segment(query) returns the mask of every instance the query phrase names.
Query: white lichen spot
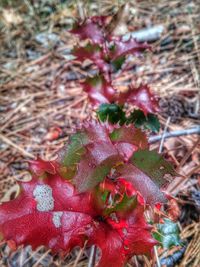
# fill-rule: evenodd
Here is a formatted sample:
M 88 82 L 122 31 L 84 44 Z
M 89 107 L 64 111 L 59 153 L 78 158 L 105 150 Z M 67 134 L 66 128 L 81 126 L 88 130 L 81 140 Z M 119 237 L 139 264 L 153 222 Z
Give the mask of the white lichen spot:
M 37 202 L 37 210 L 39 211 L 46 212 L 52 210 L 53 210 L 54 206 L 54 200 L 52 194 L 52 188 L 48 185 L 42 184 L 44 185 L 37 185 L 34 190 L 33 193 L 33 195 L 35 199 Z
M 61 218 L 63 214 L 63 212 L 54 212 L 53 215 L 53 219 L 52 219 L 54 224 L 56 228 L 59 228 L 61 225 Z

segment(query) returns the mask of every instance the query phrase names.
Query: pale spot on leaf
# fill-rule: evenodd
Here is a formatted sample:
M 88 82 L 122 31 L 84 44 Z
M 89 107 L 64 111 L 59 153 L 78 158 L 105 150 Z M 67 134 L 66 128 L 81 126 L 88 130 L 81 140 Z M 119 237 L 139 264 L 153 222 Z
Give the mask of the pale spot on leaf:
M 61 225 L 61 218 L 63 214 L 63 212 L 54 212 L 53 215 L 53 219 L 52 219 L 54 224 L 56 228 L 59 228 Z
M 34 197 L 37 202 L 37 210 L 40 211 L 44 212 L 48 211 L 53 210 L 54 206 L 54 200 L 52 194 L 52 188 L 48 185 L 44 185 L 44 184 L 42 185 L 37 185 L 34 190 L 33 193 Z

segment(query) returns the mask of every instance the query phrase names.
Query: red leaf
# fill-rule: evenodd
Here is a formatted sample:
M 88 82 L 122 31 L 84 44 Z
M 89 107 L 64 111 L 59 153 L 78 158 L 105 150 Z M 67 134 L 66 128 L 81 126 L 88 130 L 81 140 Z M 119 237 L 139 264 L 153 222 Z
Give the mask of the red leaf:
M 156 243 L 149 233 L 149 227 L 146 223 L 143 216 L 143 208 L 139 206 L 125 219 L 121 219 L 115 216 L 113 218 L 109 218 L 106 222 L 100 222 L 97 227 L 91 238 L 91 241 L 89 240 L 92 244 L 95 244 L 101 249 L 102 253 L 98 266 L 101 267 L 107 267 L 109 262 L 109 267 L 120 267 L 124 266 L 128 259 L 132 257 L 133 254 L 137 255 L 149 253 L 153 247 Z
M 122 161 L 122 159 L 118 153 L 117 149 L 113 146 L 111 142 L 101 142 L 97 143 L 98 142 L 91 144 L 86 147 L 87 151 L 84 159 L 79 162 L 77 175 L 74 178 L 74 180 L 79 192 L 84 192 L 94 187 L 104 180 L 106 176 L 110 173 L 112 167 L 116 164 Z
M 119 152 L 124 158 L 127 162 L 129 159 L 135 151 L 140 148 L 140 149 L 144 148 L 142 149 L 148 148 L 148 143 L 146 135 L 141 130 L 136 128 L 132 125 L 128 126 L 124 125 L 114 130 L 110 135 L 112 141 L 115 145 Z
M 0 207 L 0 230 L 6 240 L 14 240 L 17 245 L 31 245 L 34 249 L 41 245 L 47 246 L 56 252 L 63 250 L 67 252 L 71 250 L 75 245 L 82 246 L 85 241 L 85 234 L 86 230 L 92 221 L 91 215 L 97 214 L 91 203 L 91 195 L 87 193 L 83 195 L 76 195 L 76 191 L 72 185 L 55 174 L 56 175 L 50 175 L 42 180 L 35 177 L 29 182 L 25 182 L 21 183 L 21 193 L 16 199 L 9 202 L 3 203 Z
M 150 47 L 148 44 L 144 43 L 140 43 L 136 41 L 136 40 L 132 38 L 127 41 L 123 41 L 121 37 L 119 40 L 114 40 L 114 47 L 110 54 L 110 58 L 111 56 L 112 60 L 114 60 L 119 57 L 130 54 L 138 54 L 138 53 L 143 51 L 147 49 L 150 49 Z
M 77 34 L 81 40 L 90 39 L 92 43 L 99 44 L 103 44 L 105 40 L 104 41 L 104 36 L 102 31 L 98 25 L 90 19 L 87 19 L 86 21 L 81 24 L 82 23 L 78 22 L 74 24 L 72 29 L 70 32 L 74 34 Z
M 56 169 L 54 164 L 52 163 L 54 162 L 49 161 L 45 161 L 39 158 L 36 160 L 30 160 L 28 161 L 29 165 L 29 168 L 33 173 L 34 174 L 38 176 L 41 176 L 46 173 L 54 174 L 56 173 Z
M 109 70 L 110 72 L 110 67 L 108 63 L 106 63 L 105 58 L 105 53 L 104 55 L 102 48 L 98 45 L 93 44 L 88 44 L 84 47 L 75 47 L 72 52 L 74 56 L 76 56 L 78 60 L 82 62 L 83 61 L 87 59 L 88 59 L 94 62 L 101 72 L 105 72 L 106 74 Z
M 92 121 L 84 122 L 83 125 L 83 130 L 87 135 L 89 140 L 88 143 L 95 142 L 103 141 L 104 142 L 110 142 L 111 144 L 109 133 L 110 129 L 108 128 L 110 127 L 114 128 L 113 127 L 109 125 L 100 123 L 93 120 Z
M 50 174 L 42 179 L 35 177 L 29 182 L 21 182 L 21 191 L 19 196 L 13 200 L 0 205 L 0 233 L 2 233 L 5 240 L 11 240 L 12 243 L 18 245 L 31 245 L 34 249 L 39 246 L 43 245 L 49 248 L 54 252 L 68 252 L 77 246 L 82 247 L 87 239 L 89 246 L 95 244 L 101 249 L 101 257 L 98 266 L 101 267 L 107 266 L 108 262 L 110 267 L 122 267 L 131 256 L 149 252 L 155 243 L 151 236 L 149 227 L 146 223 L 143 216 L 144 208 L 139 204 L 130 212 L 126 218 L 120 217 L 120 213 L 112 214 L 107 217 L 103 217 L 103 205 L 100 210 L 96 204 L 94 193 L 87 193 L 77 194 L 74 186 L 62 178 L 57 174 Z M 117 185 L 113 181 L 113 186 Z M 120 181 L 116 183 L 120 185 Z
M 94 105 L 104 103 L 114 102 L 115 91 L 110 82 L 106 81 L 104 77 L 99 75 L 98 75 L 92 78 L 87 78 L 85 82 L 82 83 L 82 84 L 84 91 L 88 93 L 88 96 L 91 101 Z
M 158 107 L 158 102 L 156 98 L 152 92 L 150 90 L 149 86 L 145 85 L 142 85 L 138 88 L 134 88 L 130 87 L 130 89 L 128 92 L 120 94 L 119 98 L 119 102 L 122 103 L 127 102 L 132 104 L 136 106 L 141 109 L 145 113 L 143 114 L 147 115 L 147 113 L 153 113 L 159 110 Z

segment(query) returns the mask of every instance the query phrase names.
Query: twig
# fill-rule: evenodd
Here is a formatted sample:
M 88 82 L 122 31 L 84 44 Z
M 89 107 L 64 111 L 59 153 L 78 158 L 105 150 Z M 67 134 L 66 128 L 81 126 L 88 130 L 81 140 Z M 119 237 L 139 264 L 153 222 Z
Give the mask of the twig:
M 79 252 L 73 265 L 73 267 L 77 267 L 79 261 L 85 249 L 87 242 L 88 241 L 86 241 L 83 248 L 81 248 Z
M 195 148 L 197 147 L 200 142 L 200 135 L 199 137 L 192 147 L 191 146 L 191 150 L 190 148 L 189 150 L 182 159 L 179 165 L 176 170 L 178 172 L 185 163 L 192 153 Z
M 94 267 L 95 263 L 96 253 L 96 247 L 94 244 L 91 248 L 90 257 L 89 258 L 88 267 Z
M 168 131 L 165 135 L 165 139 L 173 137 L 175 137 L 189 135 L 196 134 L 200 135 L 200 126 L 199 126 L 192 128 L 188 129 L 180 130 L 169 132 Z M 149 143 L 154 143 L 161 140 L 163 135 L 159 135 L 157 136 L 153 136 L 149 138 Z
M 157 265 L 157 267 L 161 267 L 161 266 L 158 254 L 157 249 L 156 245 L 155 247 L 154 245 L 154 251 L 156 259 Z
M 3 122 L 5 124 L 2 126 L 0 130 L 3 131 L 10 123 L 10 119 L 18 112 L 34 98 L 31 98 L 33 97 L 29 98 L 22 103 L 12 111 L 9 113 L 7 117 L 6 116 Z
M 50 250 L 46 251 L 37 261 L 33 266 L 34 267 L 35 267 L 39 266 L 39 262 L 40 264 L 42 260 L 46 258 L 45 257 L 52 251 Z
M 34 155 L 28 152 L 19 146 L 14 143 L 9 139 L 5 136 L 1 134 L 0 135 L 0 140 L 1 138 L 3 142 L 6 143 L 11 146 L 18 150 L 23 156 L 29 157 L 33 159 L 35 159 Z
M 166 134 L 170 121 L 170 119 L 172 118 L 168 117 L 167 122 L 166 122 L 164 130 L 162 136 L 159 148 L 159 153 L 161 153 L 163 148 L 165 138 Z

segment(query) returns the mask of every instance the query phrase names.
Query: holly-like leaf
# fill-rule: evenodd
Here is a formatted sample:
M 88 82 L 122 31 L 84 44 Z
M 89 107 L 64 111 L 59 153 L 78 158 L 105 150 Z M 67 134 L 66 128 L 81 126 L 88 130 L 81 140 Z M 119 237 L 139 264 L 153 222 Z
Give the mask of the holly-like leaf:
M 174 246 L 178 246 L 182 244 L 182 242 L 179 235 L 180 233 L 179 228 L 177 224 L 168 219 L 164 219 L 164 223 L 160 224 L 157 225 L 157 232 L 154 233 L 154 238 L 159 241 L 163 248 L 165 248 L 169 249 Z
M 77 174 L 74 178 L 74 180 L 79 192 L 84 192 L 95 187 L 97 185 L 102 181 L 104 180 L 111 170 L 111 168 L 117 164 L 118 163 L 122 161 L 122 159 L 119 154 L 116 148 L 110 143 L 103 142 L 99 142 L 98 144 L 97 142 L 87 146 L 87 152 L 86 157 L 82 160 L 81 161 L 78 166 L 78 170 Z
M 126 120 L 125 113 L 121 107 L 119 105 L 115 104 L 101 104 L 97 112 L 99 119 L 103 122 L 107 121 L 107 120 L 113 124 L 119 123 L 120 125 L 124 124 Z
M 104 55 L 102 48 L 97 44 L 93 44 L 89 43 L 84 47 L 75 47 L 72 52 L 74 56 L 76 56 L 78 60 L 82 62 L 85 60 L 90 60 L 93 62 L 94 62 L 101 72 L 106 72 L 110 71 L 110 65 L 106 62 L 105 57 L 105 53 Z
M 165 178 L 164 176 L 168 174 L 172 175 L 176 174 L 172 165 L 172 164 L 167 161 L 159 154 L 154 150 L 151 151 L 147 150 L 139 150 L 134 153 L 134 154 L 131 160 L 134 165 L 149 176 L 159 187 L 163 186 L 168 182 Z
M 166 202 L 166 200 L 165 195 L 161 192 L 159 188 L 149 176 L 148 176 L 142 171 L 131 164 L 126 164 L 121 166 L 120 165 L 117 169 L 118 175 L 119 178 L 123 178 L 126 180 L 131 182 L 134 187 L 141 195 L 144 199 L 146 203 L 152 206 L 153 206 L 157 203 L 162 203 Z
M 138 54 L 147 49 L 150 49 L 150 47 L 148 44 L 144 43 L 140 43 L 136 41 L 136 40 L 132 38 L 127 41 L 123 41 L 121 37 L 119 40 L 115 39 L 113 42 L 114 44 L 111 50 L 110 55 L 110 59 L 111 57 L 113 61 L 114 60 L 125 55 L 132 54 Z
M 135 109 L 130 115 L 128 119 L 127 120 L 128 123 L 133 123 L 135 127 L 144 129 L 148 129 L 152 131 L 153 132 L 158 132 L 160 128 L 160 124 L 158 119 L 157 116 L 151 113 L 149 113 L 145 116 L 144 112 L 138 109 L 138 110 Z
M 132 104 L 136 106 L 142 110 L 144 113 L 146 117 L 148 113 L 153 113 L 158 111 L 158 102 L 156 98 L 152 92 L 150 90 L 149 86 L 145 85 L 141 85 L 140 87 L 136 88 L 130 87 L 129 91 L 124 93 L 121 93 L 119 97 L 119 102 L 122 103 L 127 102 Z
M 140 129 L 136 129 L 133 125 L 126 126 L 128 125 L 124 125 L 119 128 L 114 129 L 114 130 L 110 135 L 110 137 L 115 146 L 124 159 L 124 161 L 128 161 L 133 154 L 133 153 L 139 149 L 143 149 L 148 148 L 148 142 L 145 133 L 143 133 Z
M 78 22 L 74 23 L 72 30 L 70 32 L 74 34 L 78 35 L 81 40 L 89 39 L 92 43 L 97 44 L 103 44 L 105 40 L 104 37 L 104 35 L 98 24 L 91 20 L 92 19 L 87 19 L 82 23 Z
M 124 125 L 120 127 L 115 129 L 110 135 L 111 140 L 114 142 L 123 142 L 129 143 L 136 146 L 141 149 L 149 148 L 148 147 L 148 143 L 147 139 L 146 134 L 139 129 L 136 128 L 132 125 Z
M 82 131 L 86 133 L 88 137 L 88 145 L 89 143 L 100 142 L 106 142 L 111 143 L 109 136 L 109 131 L 108 126 L 95 121 L 87 121 L 89 122 L 84 122 L 82 127 Z
M 98 75 L 91 78 L 87 78 L 85 82 L 82 83 L 82 84 L 84 91 L 88 93 L 88 96 L 91 101 L 94 105 L 99 104 L 105 103 L 109 103 L 114 101 L 115 91 L 110 82 L 106 81 L 106 80 L 103 76 L 99 75 Z
M 71 183 L 61 178 L 58 173 L 52 174 L 48 173 L 48 163 L 45 171 L 48 175 L 43 179 L 34 175 L 31 181 L 27 182 L 20 182 L 21 190 L 19 196 L 14 200 L 0 204 L 0 232 L 4 239 L 17 246 L 22 245 L 30 245 L 35 249 L 42 245 L 46 246 L 56 253 L 61 252 L 67 253 L 77 246 L 83 247 L 87 240 L 87 246 L 96 245 L 101 249 L 101 256 L 97 266 L 102 267 L 107 266 L 108 262 L 110 267 L 123 267 L 129 258 L 135 255 L 149 253 L 156 242 L 151 236 L 150 232 L 150 228 L 145 221 L 144 216 L 144 208 L 139 203 L 129 206 L 130 211 L 125 218 L 121 212 L 123 209 L 124 199 L 122 199 L 121 207 L 116 209 L 115 213 L 104 216 L 104 208 L 107 209 L 107 206 L 99 208 L 96 204 L 94 192 L 88 193 L 88 192 L 79 194 Z M 31 164 L 40 166 L 37 162 Z M 112 186 L 115 187 L 114 181 Z
M 71 137 L 68 145 L 61 151 L 57 161 L 61 166 L 59 170 L 61 175 L 69 179 L 73 178 L 73 180 L 77 187 L 79 192 L 86 191 L 93 188 L 103 180 L 110 171 L 113 166 L 117 163 L 123 161 L 118 151 L 112 143 L 109 136 L 109 129 L 104 125 L 98 123 L 92 122 L 87 122 L 83 124 L 82 128 L 78 130 L 78 132 Z
M 92 238 L 93 243 L 97 245 L 101 249 L 102 255 L 98 264 L 98 267 L 107 267 L 109 262 L 109 267 L 120 267 L 124 266 L 128 259 L 132 258 L 133 250 L 135 255 L 148 254 L 153 247 L 156 243 L 149 233 L 150 228 L 146 223 L 142 216 L 143 212 L 143 208 L 141 206 L 137 206 L 126 218 L 127 219 L 123 219 L 114 215 L 107 219 L 106 222 L 109 224 L 105 224 L 105 222 L 100 222 Z
M 73 178 L 76 173 L 78 164 L 86 152 L 86 147 L 88 144 L 92 144 L 94 142 L 102 141 L 107 142 L 111 142 L 110 141 L 107 128 L 93 121 L 91 122 L 86 122 L 83 124 L 81 129 L 77 129 L 79 130 L 69 138 L 69 141 L 59 152 L 57 160 L 58 168 L 61 176 L 66 178 L 69 179 Z
M 40 179 L 34 176 L 30 182 L 20 182 L 21 190 L 20 195 L 14 200 L 4 203 L 0 205 L 0 231 L 3 235 L 4 239 L 9 240 L 13 240 L 17 245 L 31 245 L 35 249 L 39 246 L 43 245 L 51 248 L 54 252 L 58 252 L 61 250 L 68 252 L 74 247 L 74 243 L 83 247 L 85 240 L 85 232 L 88 226 L 92 221 L 91 215 L 95 212 L 90 201 L 91 196 L 89 194 L 81 195 L 76 195 L 76 191 L 72 185 L 63 179 L 56 173 L 55 175 L 50 174 L 44 179 Z

